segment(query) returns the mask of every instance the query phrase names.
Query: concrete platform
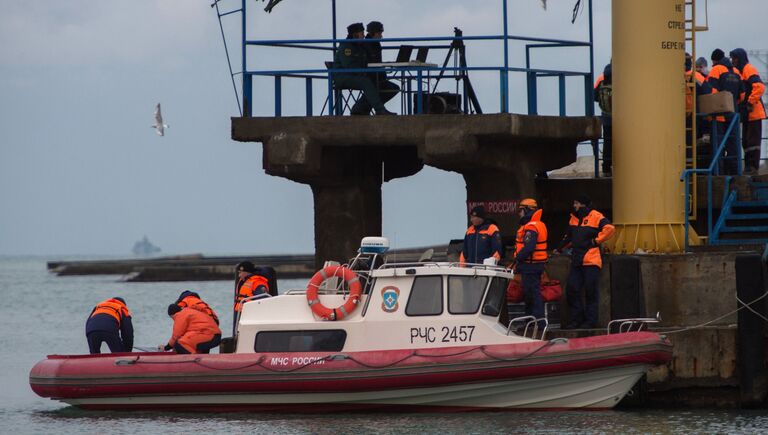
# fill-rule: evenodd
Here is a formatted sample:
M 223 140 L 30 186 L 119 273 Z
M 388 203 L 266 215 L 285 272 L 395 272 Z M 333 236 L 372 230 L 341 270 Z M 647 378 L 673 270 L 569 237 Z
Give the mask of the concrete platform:
M 263 143 L 264 168 L 267 173 L 311 185 L 315 205 L 315 245 L 318 265 L 327 260 L 340 260 L 355 249 L 362 236 L 381 233 L 381 183 L 415 174 L 425 165 L 463 174 L 467 187 L 466 201 L 500 201 L 535 195 L 535 173 L 562 167 L 575 161 L 577 143 L 600 137 L 600 125 L 597 117 L 562 117 L 509 114 L 447 115 L 232 118 L 232 138 L 238 141 Z M 512 228 L 517 220 L 513 215 L 494 216 L 502 227 Z M 345 234 L 331 233 L 333 228 L 345 227 Z

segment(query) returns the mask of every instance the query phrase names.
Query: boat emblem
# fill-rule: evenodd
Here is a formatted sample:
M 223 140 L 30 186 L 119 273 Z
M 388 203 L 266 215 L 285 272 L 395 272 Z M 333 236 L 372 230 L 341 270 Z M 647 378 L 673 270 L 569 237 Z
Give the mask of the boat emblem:
M 381 292 L 383 300 L 382 305 L 382 309 L 384 312 L 391 313 L 397 311 L 399 307 L 398 300 L 400 291 L 397 287 L 391 286 L 386 287 L 382 288 Z

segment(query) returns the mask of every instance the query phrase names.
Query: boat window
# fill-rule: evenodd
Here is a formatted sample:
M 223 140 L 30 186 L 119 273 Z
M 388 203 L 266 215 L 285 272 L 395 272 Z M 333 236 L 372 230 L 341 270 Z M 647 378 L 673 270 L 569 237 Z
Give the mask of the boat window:
M 448 279 L 448 309 L 451 314 L 472 314 L 477 312 L 488 282 L 488 278 L 480 276 L 450 276 Z
M 440 315 L 443 311 L 442 282 L 442 276 L 417 276 L 414 279 L 408 302 L 406 308 L 406 315 L 411 316 Z
M 508 279 L 496 277 L 492 279 L 485 301 L 483 305 L 482 314 L 487 315 L 492 317 L 496 317 L 502 314 L 505 316 L 499 317 L 502 321 L 508 317 L 506 303 L 506 291 L 508 283 Z
M 299 330 L 297 331 L 262 331 L 256 334 L 254 349 L 257 352 L 326 352 L 341 351 L 344 346 L 346 338 L 346 331 L 342 330 Z

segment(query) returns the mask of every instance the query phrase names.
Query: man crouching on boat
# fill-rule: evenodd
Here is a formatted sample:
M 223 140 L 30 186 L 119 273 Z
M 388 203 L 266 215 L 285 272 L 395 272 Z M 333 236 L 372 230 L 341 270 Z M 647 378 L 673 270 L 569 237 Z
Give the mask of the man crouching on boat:
M 209 353 L 211 349 L 219 345 L 221 340 L 221 331 L 214 321 L 211 317 L 201 312 L 191 308 L 182 308 L 175 304 L 171 304 L 168 308 L 168 314 L 174 321 L 173 329 L 171 338 L 164 348 L 167 351 L 173 349 L 176 353 L 185 354 Z

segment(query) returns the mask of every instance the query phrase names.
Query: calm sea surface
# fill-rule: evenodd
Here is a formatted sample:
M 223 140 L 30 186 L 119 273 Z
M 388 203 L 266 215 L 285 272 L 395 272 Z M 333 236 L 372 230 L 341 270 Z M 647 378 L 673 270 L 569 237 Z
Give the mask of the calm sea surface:
M 357 433 L 392 434 L 400 433 L 467 434 L 508 433 L 657 433 L 662 434 L 685 433 L 768 433 L 768 411 L 675 410 L 537 413 L 510 412 L 459 414 L 341 414 L 314 416 L 301 415 L 236 413 L 230 414 L 126 412 L 85 412 L 35 395 L 28 386 L 29 369 L 47 354 L 80 354 L 88 351 L 84 335 L 84 321 L 95 303 L 113 296 L 124 296 L 133 314 L 136 346 L 153 347 L 168 340 L 172 323 L 164 311 L 183 289 L 195 290 L 219 312 L 223 325 L 231 325 L 232 284 L 228 282 L 142 283 L 121 283 L 118 276 L 57 277 L 46 272 L 45 261 L 60 258 L 0 257 L 0 349 L 3 367 L 0 371 L 0 434 L 62 434 L 99 433 L 116 434 L 163 433 L 215 433 L 334 434 Z M 280 281 L 281 290 L 303 287 L 304 281 Z

